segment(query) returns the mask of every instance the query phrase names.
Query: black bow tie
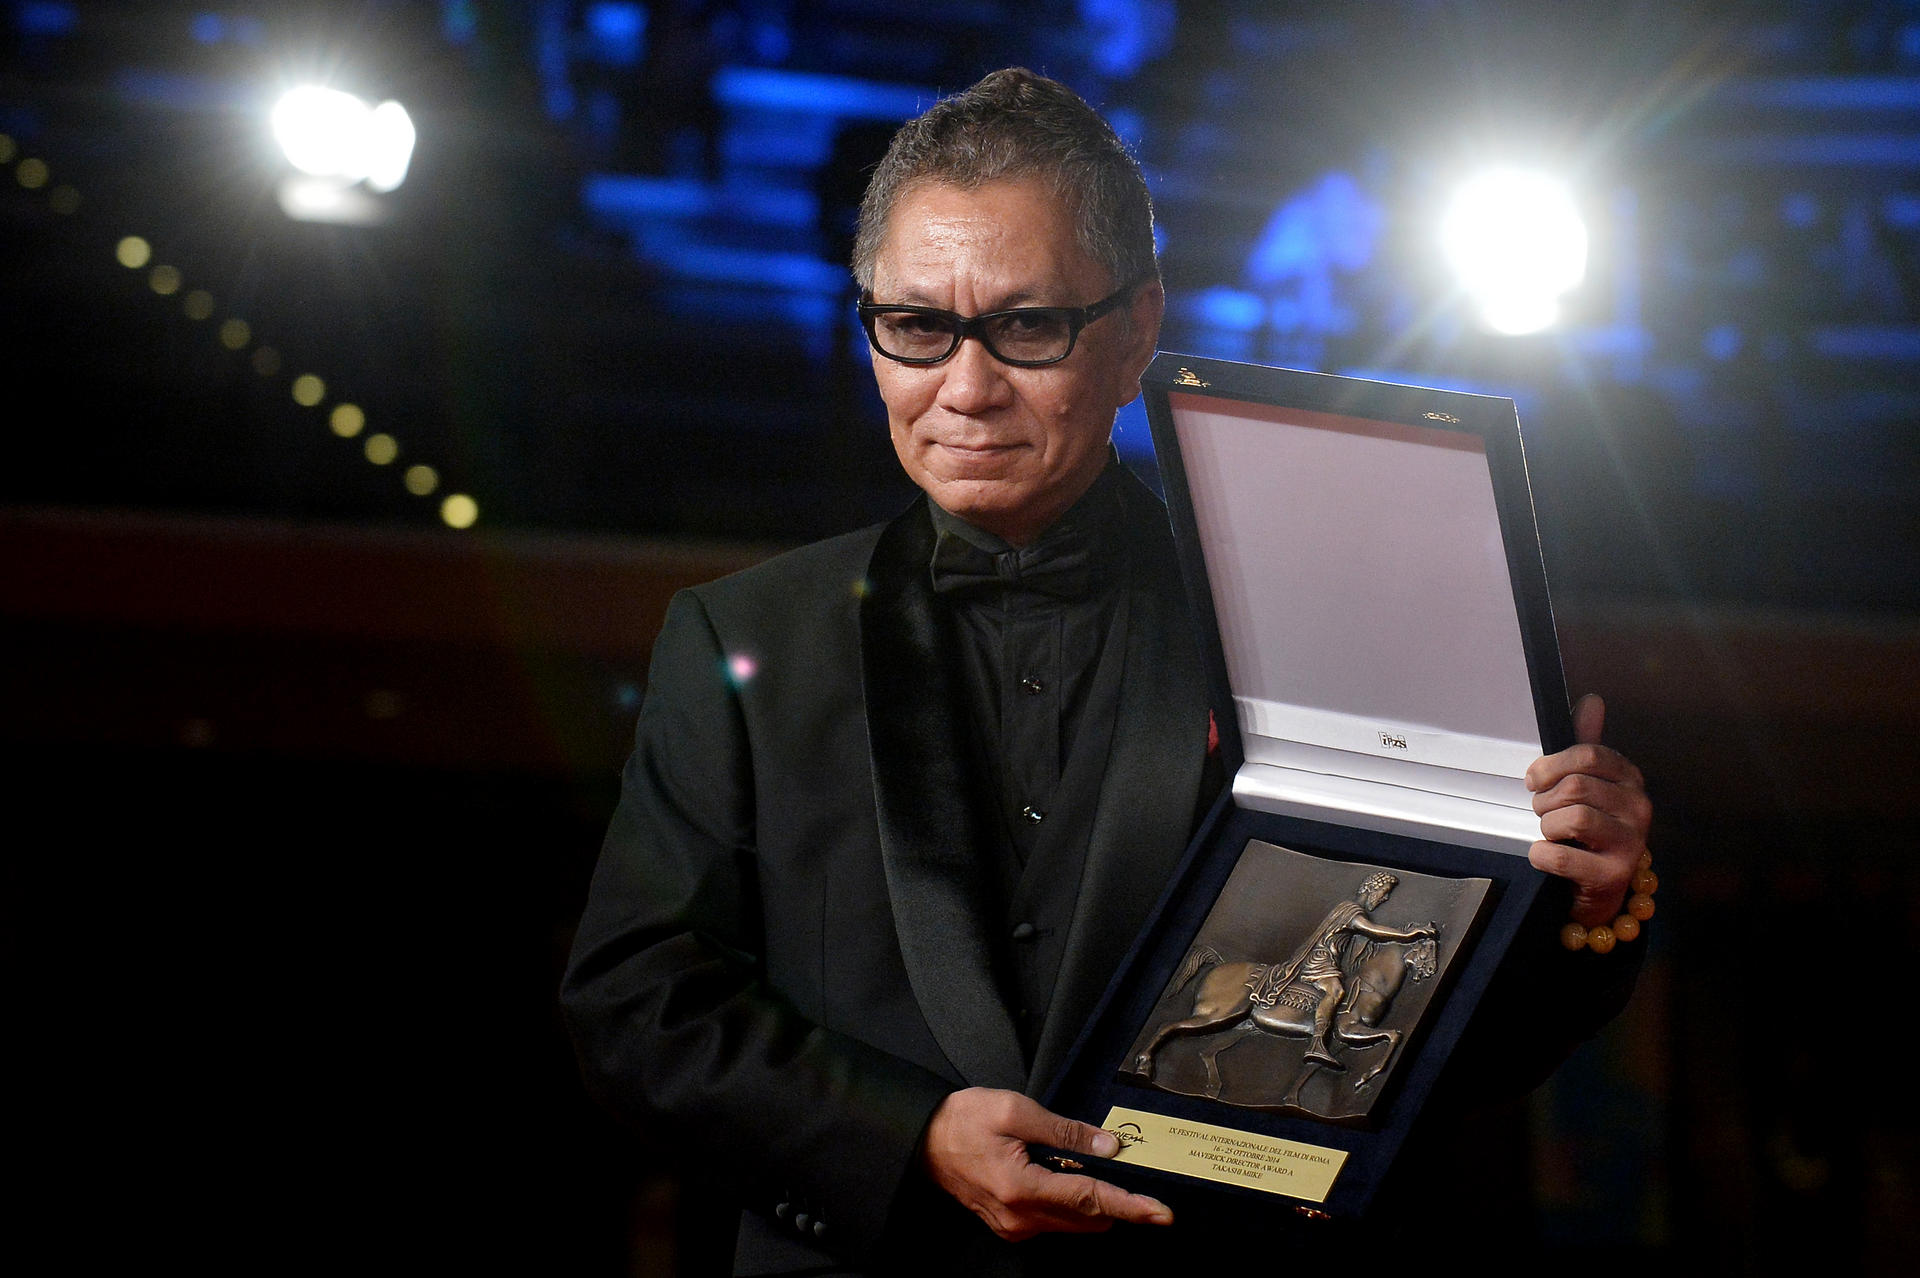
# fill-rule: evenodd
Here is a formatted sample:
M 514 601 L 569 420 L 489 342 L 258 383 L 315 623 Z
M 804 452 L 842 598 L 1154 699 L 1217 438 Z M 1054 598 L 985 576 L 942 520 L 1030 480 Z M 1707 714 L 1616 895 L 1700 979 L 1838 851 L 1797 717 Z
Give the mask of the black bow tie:
M 996 588 L 1024 589 L 1063 599 L 1082 598 L 1089 590 L 1092 539 L 1084 535 L 1051 538 L 1036 545 L 997 553 L 984 550 L 949 531 L 939 531 L 931 563 L 932 584 L 937 593 L 949 594 Z

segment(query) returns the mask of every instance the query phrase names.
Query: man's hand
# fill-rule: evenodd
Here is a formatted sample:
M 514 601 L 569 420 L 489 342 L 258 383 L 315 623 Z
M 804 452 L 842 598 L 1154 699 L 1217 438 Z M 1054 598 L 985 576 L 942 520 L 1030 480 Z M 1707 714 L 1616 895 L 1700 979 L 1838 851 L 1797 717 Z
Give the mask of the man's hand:
M 1095 1232 L 1108 1229 L 1115 1220 L 1165 1225 L 1172 1223 L 1172 1211 L 1155 1199 L 1130 1193 L 1092 1177 L 1052 1172 L 1029 1161 L 1027 1142 L 1108 1158 L 1119 1152 L 1117 1139 L 1101 1129 L 1056 1115 L 1019 1092 L 973 1087 L 949 1095 L 933 1113 L 922 1144 L 921 1164 L 936 1183 L 984 1221 L 1001 1238 L 1015 1242 L 1043 1232 Z
M 1547 840 L 1531 845 L 1529 860 L 1538 869 L 1570 880 L 1577 886 L 1571 914 L 1574 921 L 1588 927 L 1609 923 L 1618 915 L 1639 860 L 1647 851 L 1646 840 L 1653 812 L 1638 768 L 1617 752 L 1599 744 L 1606 707 L 1599 697 L 1588 693 L 1575 704 L 1573 712 L 1576 746 L 1533 761 L 1524 777 Z

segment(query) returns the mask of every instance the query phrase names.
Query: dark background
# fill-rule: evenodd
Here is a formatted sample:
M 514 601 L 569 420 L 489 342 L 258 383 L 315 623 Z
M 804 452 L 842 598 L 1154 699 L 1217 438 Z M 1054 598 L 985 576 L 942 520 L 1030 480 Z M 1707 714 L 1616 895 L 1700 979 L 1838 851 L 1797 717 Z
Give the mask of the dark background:
M 12 0 L 0 16 L 0 585 L 9 831 L 1 854 L 11 1119 L 31 1193 L 21 1205 L 78 1270 L 107 1251 L 250 1271 L 329 1266 L 595 1274 L 694 1272 L 711 1206 L 642 1134 L 615 1133 L 581 1097 L 551 1001 L 667 594 L 789 544 L 888 516 L 905 500 L 850 313 L 845 216 L 892 127 L 935 96 L 1016 61 L 1067 79 L 1137 146 L 1160 210 L 1172 350 L 1493 392 L 1518 399 L 1571 685 L 1609 696 L 1611 738 L 1644 765 L 1659 804 L 1661 892 L 1642 989 L 1626 1017 L 1461 1150 L 1447 1177 L 1530 1258 L 1732 1273 L 1901 1273 L 1920 1232 L 1907 1050 L 1920 632 L 1920 3 L 1254 4 L 1096 0 L 901 6 L 866 0 L 253 4 Z M 1457 176 L 1500 157 L 1548 164 L 1576 184 L 1594 237 L 1588 276 L 1557 330 L 1521 339 L 1481 332 L 1434 262 L 1432 217 Z M 421 143 L 381 226 L 289 220 L 264 116 L 279 90 L 311 77 L 408 106 Z M 1122 415 L 1122 455 L 1154 473 L 1138 408 Z M 341 439 L 327 425 L 339 403 L 364 409 L 366 432 Z M 448 493 L 478 502 L 474 528 L 442 524 Z M 134 234 L 154 255 L 135 271 L 114 254 Z M 366 460 L 369 432 L 396 440 L 397 462 Z M 289 394 L 300 373 L 326 381 L 315 407 Z M 250 324 L 239 350 L 215 338 L 227 318 Z M 425 496 L 401 483 L 414 464 L 436 472 Z

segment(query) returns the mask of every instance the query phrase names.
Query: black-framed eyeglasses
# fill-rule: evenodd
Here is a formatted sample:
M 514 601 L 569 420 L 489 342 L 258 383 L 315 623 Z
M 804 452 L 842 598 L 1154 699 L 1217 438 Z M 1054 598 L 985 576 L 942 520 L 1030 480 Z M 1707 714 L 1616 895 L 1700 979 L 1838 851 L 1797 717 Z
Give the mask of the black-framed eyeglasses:
M 1082 329 L 1121 306 L 1138 285 L 1139 280 L 1086 307 L 1021 307 L 966 317 L 949 310 L 922 306 L 874 304 L 867 293 L 856 308 L 874 351 L 892 360 L 912 366 L 937 365 L 951 356 L 966 337 L 976 337 L 997 360 L 1016 367 L 1041 367 L 1060 362 L 1070 355 Z

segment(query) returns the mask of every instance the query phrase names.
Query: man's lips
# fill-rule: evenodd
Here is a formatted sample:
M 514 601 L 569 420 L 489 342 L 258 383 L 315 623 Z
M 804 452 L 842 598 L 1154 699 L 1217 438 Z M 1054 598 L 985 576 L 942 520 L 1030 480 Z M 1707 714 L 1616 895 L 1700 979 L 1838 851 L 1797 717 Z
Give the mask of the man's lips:
M 991 456 L 1015 450 L 1025 446 L 1019 443 L 986 441 L 972 442 L 936 441 L 932 444 L 938 449 L 962 456 Z
M 946 442 L 934 441 L 926 461 L 934 470 L 954 479 L 971 478 L 989 479 L 1004 476 L 1023 452 L 1022 444 L 983 442 Z

